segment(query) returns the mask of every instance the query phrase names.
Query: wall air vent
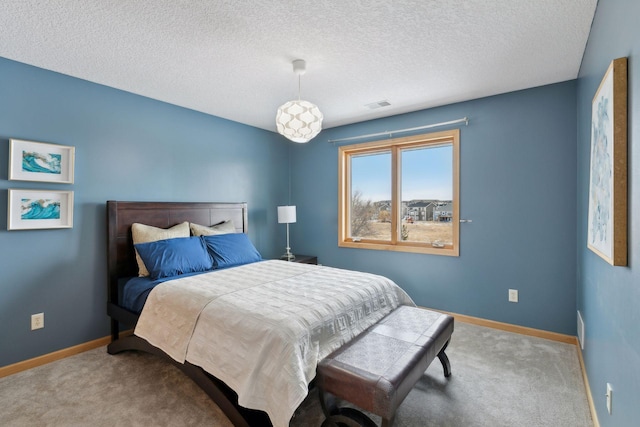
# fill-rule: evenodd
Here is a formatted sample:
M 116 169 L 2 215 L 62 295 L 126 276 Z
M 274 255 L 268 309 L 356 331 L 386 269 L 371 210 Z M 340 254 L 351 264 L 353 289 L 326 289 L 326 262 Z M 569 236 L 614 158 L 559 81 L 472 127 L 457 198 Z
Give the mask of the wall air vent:
M 366 104 L 365 107 L 372 110 L 375 109 L 383 107 L 386 107 L 391 105 L 389 101 L 385 100 L 381 100 L 381 101 L 374 102 L 369 104 Z

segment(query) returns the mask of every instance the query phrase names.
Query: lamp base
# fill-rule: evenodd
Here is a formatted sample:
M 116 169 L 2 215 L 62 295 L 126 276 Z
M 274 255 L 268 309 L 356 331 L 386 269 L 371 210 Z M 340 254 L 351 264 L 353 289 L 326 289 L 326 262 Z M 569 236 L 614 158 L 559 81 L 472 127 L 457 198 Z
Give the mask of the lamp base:
M 288 261 L 294 261 L 295 259 L 295 255 L 289 252 L 286 253 L 280 257 L 280 259 Z

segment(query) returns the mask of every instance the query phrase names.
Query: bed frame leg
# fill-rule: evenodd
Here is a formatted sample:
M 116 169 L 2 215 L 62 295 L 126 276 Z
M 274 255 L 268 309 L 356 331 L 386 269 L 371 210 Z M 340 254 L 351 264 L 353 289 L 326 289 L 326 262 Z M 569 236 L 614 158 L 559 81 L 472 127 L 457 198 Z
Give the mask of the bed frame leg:
M 111 321 L 111 342 L 113 342 L 119 339 L 119 322 L 116 320 L 112 318 Z

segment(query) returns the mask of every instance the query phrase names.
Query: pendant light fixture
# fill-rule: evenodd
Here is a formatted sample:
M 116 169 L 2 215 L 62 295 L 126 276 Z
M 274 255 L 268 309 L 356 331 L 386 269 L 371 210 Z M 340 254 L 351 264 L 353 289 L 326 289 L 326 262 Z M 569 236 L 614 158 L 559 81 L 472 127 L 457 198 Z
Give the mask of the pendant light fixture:
M 309 102 L 300 99 L 300 76 L 306 72 L 306 61 L 299 59 L 293 61 L 293 72 L 298 75 L 298 100 L 289 101 L 278 108 L 276 118 L 277 131 L 290 140 L 299 143 L 305 143 L 311 140 L 321 131 L 323 116 L 317 106 Z

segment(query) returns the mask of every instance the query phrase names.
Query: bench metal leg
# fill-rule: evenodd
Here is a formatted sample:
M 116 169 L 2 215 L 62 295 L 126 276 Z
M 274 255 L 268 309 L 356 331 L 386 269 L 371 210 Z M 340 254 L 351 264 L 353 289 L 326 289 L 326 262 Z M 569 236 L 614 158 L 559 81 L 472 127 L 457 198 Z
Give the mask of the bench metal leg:
M 444 376 L 448 378 L 449 377 L 451 376 L 451 371 L 450 362 L 444 350 L 448 347 L 449 342 L 448 340 L 440 351 L 437 356 L 441 363 L 443 367 L 444 372 Z
M 325 393 L 320 388 L 319 394 L 321 405 L 326 418 L 321 427 L 378 427 L 367 415 L 356 409 L 348 407 L 339 407 L 337 398 L 329 393 Z M 383 419 L 382 427 L 391 427 L 394 418 L 390 420 Z

